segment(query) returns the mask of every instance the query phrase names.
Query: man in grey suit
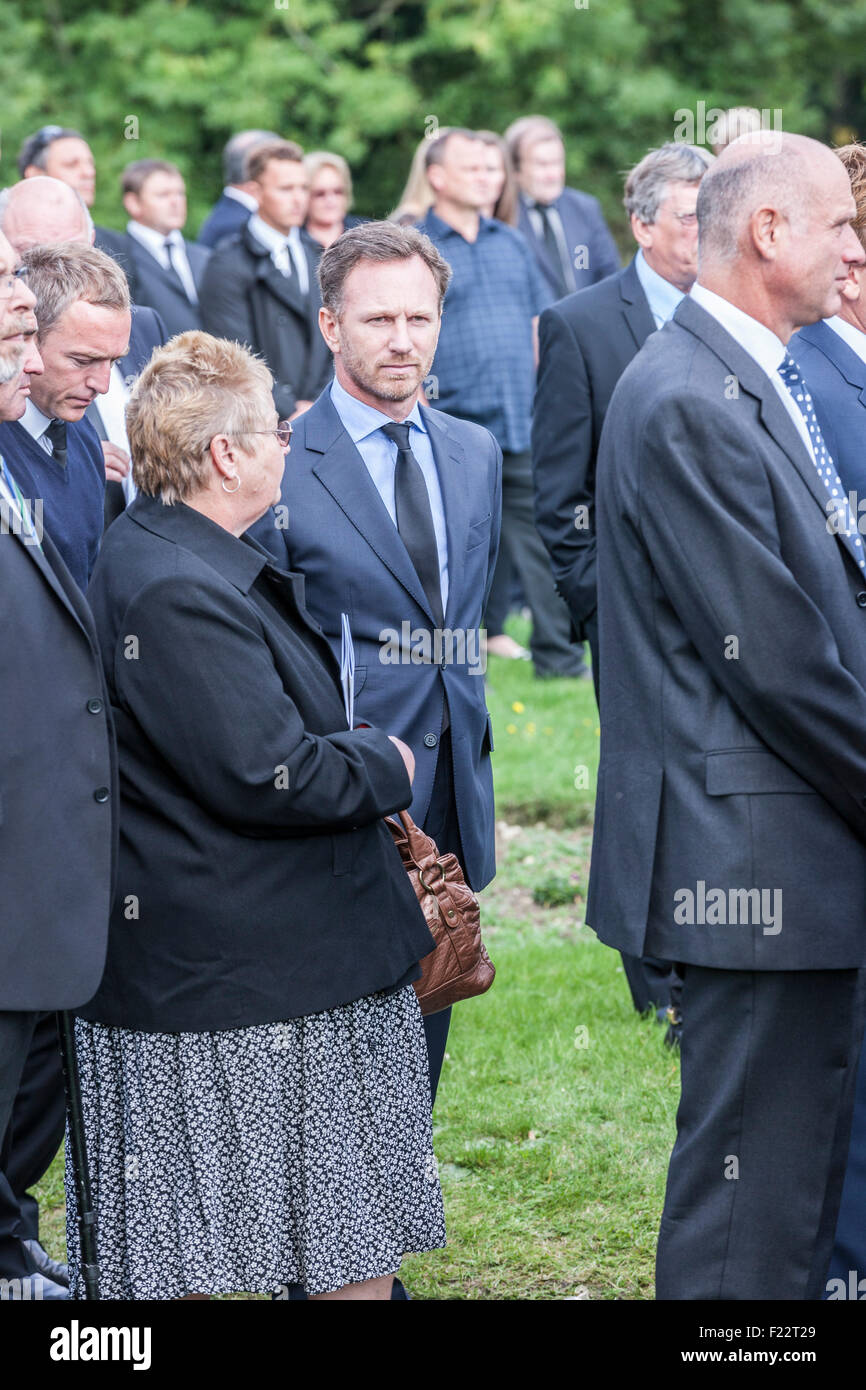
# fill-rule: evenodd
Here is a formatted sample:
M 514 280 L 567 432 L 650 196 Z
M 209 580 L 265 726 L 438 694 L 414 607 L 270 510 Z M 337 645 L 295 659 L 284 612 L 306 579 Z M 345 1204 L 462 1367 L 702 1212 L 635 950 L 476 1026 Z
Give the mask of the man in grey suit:
M 698 196 L 699 281 L 661 332 L 653 334 L 616 387 L 602 435 L 597 494 L 602 743 L 587 919 L 604 942 L 635 954 L 650 953 L 679 962 L 683 980 L 682 1093 L 658 1247 L 656 1296 L 663 1299 L 815 1299 L 824 1289 L 840 1196 L 864 1014 L 862 966 L 866 955 L 866 557 L 860 536 L 828 529 L 826 500 L 841 489 L 801 372 L 784 346 L 796 328 L 838 311 L 848 265 L 865 259 L 850 223 L 855 207 L 845 169 L 827 148 L 802 137 L 771 132 L 761 141 L 734 141 L 704 178 Z

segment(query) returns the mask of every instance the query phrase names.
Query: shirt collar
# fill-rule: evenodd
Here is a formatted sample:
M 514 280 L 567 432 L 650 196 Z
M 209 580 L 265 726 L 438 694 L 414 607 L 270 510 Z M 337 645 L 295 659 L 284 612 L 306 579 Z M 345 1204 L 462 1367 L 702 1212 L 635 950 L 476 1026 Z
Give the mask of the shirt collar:
M 127 225 L 127 232 L 158 257 L 162 255 L 166 241 L 179 248 L 183 246 L 183 239 L 181 231 L 176 229 L 167 234 L 163 234 L 134 220 L 130 220 Z
M 431 206 L 421 224 L 421 225 L 430 229 L 440 238 L 450 235 L 460 236 L 462 240 L 466 240 L 459 231 L 437 215 Z M 495 231 L 504 225 L 496 220 L 481 215 L 479 225 L 479 237 L 489 231 Z
M 226 185 L 223 189 L 223 195 L 237 202 L 252 212 L 258 211 L 258 202 L 253 196 L 241 189 L 231 185 Z
M 257 212 L 253 212 L 247 225 L 251 234 L 265 247 L 272 253 L 288 245 L 300 246 L 300 231 L 299 227 L 293 227 L 287 235 L 280 232 L 263 221 Z
M 825 322 L 855 353 L 861 361 L 866 361 L 866 333 L 849 323 L 837 315 L 828 318 Z
M 19 422 L 35 441 L 39 440 L 51 423 L 52 417 L 47 416 L 36 406 L 31 397 L 27 399 L 24 413 Z
M 678 305 L 685 296 L 684 292 L 656 272 L 645 259 L 642 249 L 639 249 L 635 259 L 636 272 L 654 317 L 666 322 L 672 317 Z
M 340 383 L 335 376 L 330 387 L 331 400 L 348 434 L 355 444 L 377 431 L 385 424 L 393 423 L 392 418 L 374 407 L 368 405 L 349 393 Z M 419 405 L 417 399 L 410 413 L 403 422 L 418 428 L 426 434 L 426 428 L 420 414 Z
M 746 352 L 754 358 L 769 377 L 774 380 L 788 350 L 780 338 L 767 327 L 724 298 L 696 282 L 690 293 L 692 299 L 721 324 Z

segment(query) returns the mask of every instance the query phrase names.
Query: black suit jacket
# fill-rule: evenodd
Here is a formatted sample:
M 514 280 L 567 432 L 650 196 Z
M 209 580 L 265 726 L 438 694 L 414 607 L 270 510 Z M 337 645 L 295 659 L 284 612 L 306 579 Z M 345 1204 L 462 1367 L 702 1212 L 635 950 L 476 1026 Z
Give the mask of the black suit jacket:
M 149 360 L 155 348 L 164 344 L 168 336 L 161 318 L 154 310 L 142 305 L 133 304 L 132 308 L 129 352 L 117 363 L 130 390 L 135 380 Z M 109 525 L 125 510 L 126 500 L 122 485 L 115 480 L 107 480 L 105 498 L 105 526 Z M 90 416 L 91 420 L 101 439 L 106 437 L 101 421 Z M 97 397 L 96 405 L 98 413 L 99 402 Z
M 126 273 L 133 302 L 153 308 L 160 317 L 170 337 L 185 331 L 202 327 L 201 306 L 192 303 L 167 270 L 136 238 L 128 233 L 108 232 L 102 228 L 97 245 L 117 260 Z M 197 293 L 201 299 L 201 286 L 210 253 L 207 248 L 185 240 L 184 245 Z
M 303 579 L 279 570 L 256 542 L 236 538 L 192 509 L 139 495 L 106 535 L 89 590 L 117 727 L 122 801 L 119 871 L 104 984 L 84 1016 L 112 1025 L 148 1031 L 201 1031 L 261 1024 L 332 1008 L 414 977 L 416 962 L 433 948 L 424 918 L 382 817 L 411 801 L 410 782 L 397 749 L 380 729 L 347 730 L 336 662 L 325 639 L 302 605 Z
M 92 615 L 50 538 L 44 534 L 41 550 L 17 534 L 4 504 L 0 501 L 0 650 L 0 720 L 3 750 L 0 787 L 0 1010 L 48 1010 L 72 1008 L 85 1003 L 96 991 L 103 971 L 111 896 L 117 793 L 109 707 Z
M 606 223 L 598 200 L 585 192 L 566 187 L 553 205 L 559 214 L 571 260 L 575 291 L 579 291 L 613 274 L 620 269 L 620 259 L 614 240 Z M 518 227 L 530 244 L 546 282 L 556 295 L 561 294 L 559 274 L 545 242 L 536 236 L 525 200 L 521 197 L 519 204 Z
M 751 356 L 701 307 L 688 297 L 624 372 L 610 404 L 599 453 L 597 511 L 602 734 L 587 919 L 604 942 L 637 955 L 645 953 L 712 968 L 743 970 L 814 970 L 862 967 L 866 952 L 866 577 L 848 548 L 851 541 L 827 528 L 826 489 L 774 384 Z
M 623 371 L 656 327 L 633 261 L 621 272 L 565 298 L 542 312 L 539 324 L 540 355 L 532 429 L 532 446 L 537 526 L 550 555 L 559 591 L 568 603 L 576 633 L 581 638 L 587 636 L 586 621 L 596 610 L 596 570 L 595 507 L 596 463 L 601 432 L 612 394 Z
M 222 240 L 240 231 L 251 215 L 251 211 L 236 199 L 228 196 L 223 191 L 200 227 L 197 239 L 199 244 L 213 249 Z
M 291 416 L 298 400 L 315 400 L 332 376 L 332 358 L 318 327 L 318 311 L 322 305 L 315 271 L 323 248 L 302 230 L 301 236 L 308 264 L 309 295 L 302 295 L 296 274 L 286 277 L 274 265 L 270 252 L 255 239 L 248 226 L 213 251 L 201 293 L 203 326 L 211 334 L 241 342 L 263 356 L 275 378 L 274 401 L 280 417 Z

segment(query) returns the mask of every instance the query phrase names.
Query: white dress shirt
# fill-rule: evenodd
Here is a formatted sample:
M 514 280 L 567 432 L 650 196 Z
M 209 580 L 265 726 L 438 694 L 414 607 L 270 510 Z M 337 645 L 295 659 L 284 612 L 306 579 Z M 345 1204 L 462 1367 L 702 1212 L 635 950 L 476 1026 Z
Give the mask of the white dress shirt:
M 661 328 L 673 315 L 679 303 L 685 296 L 684 292 L 656 272 L 647 262 L 642 249 L 638 249 L 635 260 L 635 267 L 638 278 L 645 295 L 657 329 Z
M 797 429 L 813 461 L 815 457 L 805 419 L 778 371 L 787 353 L 787 346 L 770 329 L 725 299 L 696 282 L 691 291 L 691 298 L 718 322 L 758 364 L 769 378 Z
M 49 456 L 53 456 L 53 445 L 50 439 L 45 433 L 52 421 L 52 417 L 47 416 L 34 404 L 32 397 L 27 399 L 24 413 L 19 422 L 22 426 Z
M 105 432 L 109 441 L 129 454 L 129 444 L 125 424 L 125 409 L 130 393 L 119 366 L 116 362 L 111 369 L 108 391 L 96 398 L 95 404 L 101 418 Z M 122 481 L 122 485 L 127 505 L 133 500 L 137 492 L 130 472 Z
M 165 235 L 134 220 L 130 220 L 127 225 L 127 232 L 143 246 L 165 270 L 175 268 L 188 298 L 192 304 L 198 304 L 198 297 L 182 234 L 178 229 Z M 172 251 L 171 263 L 165 245 L 166 240 L 171 243 Z
M 225 196 L 236 201 L 252 213 L 258 211 L 258 201 L 244 190 L 232 185 L 225 185 L 222 191 Z
M 825 320 L 827 326 L 837 333 L 856 354 L 862 360 L 866 363 L 866 333 L 835 314 Z
M 286 252 L 291 255 L 301 290 L 306 295 L 309 291 L 309 277 L 307 260 L 301 240 L 299 227 L 293 227 L 287 236 L 265 223 L 255 211 L 249 219 L 248 226 L 251 233 L 259 242 L 269 250 L 275 266 L 285 275 L 289 273 L 289 268 L 286 262 Z

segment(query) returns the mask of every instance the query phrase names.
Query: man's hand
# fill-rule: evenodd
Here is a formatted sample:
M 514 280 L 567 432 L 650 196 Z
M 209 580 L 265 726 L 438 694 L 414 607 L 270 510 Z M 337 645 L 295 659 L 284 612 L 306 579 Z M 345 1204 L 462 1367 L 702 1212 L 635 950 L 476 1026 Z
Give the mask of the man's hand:
M 411 749 L 401 740 L 397 736 L 389 735 L 389 739 L 396 746 L 402 757 L 411 783 L 414 779 L 415 765 L 415 759 Z
M 107 440 L 102 440 L 102 445 L 104 457 L 106 481 L 122 482 L 129 475 L 131 466 L 130 456 L 124 450 Z
M 301 400 L 296 403 L 295 409 L 288 418 L 292 421 L 311 407 L 313 403 L 313 401 Z

